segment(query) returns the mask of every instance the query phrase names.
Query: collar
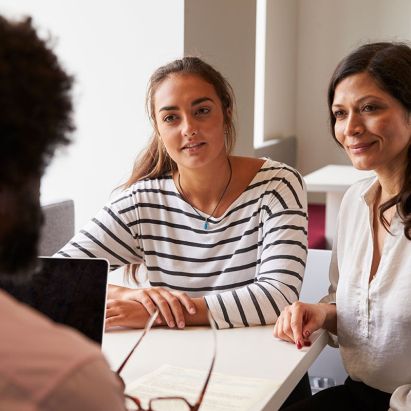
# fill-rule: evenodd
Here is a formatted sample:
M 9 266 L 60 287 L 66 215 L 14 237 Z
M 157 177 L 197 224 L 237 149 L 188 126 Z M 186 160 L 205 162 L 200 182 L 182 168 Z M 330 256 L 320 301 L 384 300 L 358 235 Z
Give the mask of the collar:
M 378 192 L 381 186 L 377 177 L 374 177 L 369 186 L 361 193 L 361 197 L 363 201 L 367 204 L 368 207 L 371 207 L 373 205 L 376 198 Z

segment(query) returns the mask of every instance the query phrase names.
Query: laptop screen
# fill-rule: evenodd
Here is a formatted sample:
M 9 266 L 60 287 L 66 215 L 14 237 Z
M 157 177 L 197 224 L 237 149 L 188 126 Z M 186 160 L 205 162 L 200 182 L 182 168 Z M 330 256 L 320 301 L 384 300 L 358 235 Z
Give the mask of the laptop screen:
M 36 309 L 55 321 L 67 325 L 76 329 L 91 339 L 100 344 L 103 338 L 107 289 L 108 261 L 103 259 L 85 259 L 69 258 L 39 257 L 39 267 L 29 281 L 19 285 L 15 290 L 7 290 L 18 299 Z

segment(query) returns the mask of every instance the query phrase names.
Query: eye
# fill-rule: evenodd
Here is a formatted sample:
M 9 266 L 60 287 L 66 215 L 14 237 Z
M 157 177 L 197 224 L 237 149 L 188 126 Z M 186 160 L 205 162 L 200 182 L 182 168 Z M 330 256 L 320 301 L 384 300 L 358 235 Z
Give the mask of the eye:
M 361 111 L 366 112 L 372 112 L 376 110 L 378 108 L 374 105 L 370 104 L 366 104 L 362 107 Z
M 196 115 L 206 115 L 212 110 L 208 107 L 202 107 L 198 109 L 195 112 Z
M 164 117 L 163 116 L 163 121 L 167 123 L 170 123 L 176 120 L 177 119 L 177 115 L 173 114 L 169 114 Z
M 333 114 L 336 119 L 340 119 L 344 117 L 345 116 L 345 112 L 342 110 L 337 110 L 333 112 Z

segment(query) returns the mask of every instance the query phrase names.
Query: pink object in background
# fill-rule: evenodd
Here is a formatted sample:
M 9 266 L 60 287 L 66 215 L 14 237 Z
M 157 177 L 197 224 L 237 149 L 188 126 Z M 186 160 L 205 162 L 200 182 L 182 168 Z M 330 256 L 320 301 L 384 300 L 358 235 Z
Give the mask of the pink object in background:
M 313 249 L 326 249 L 325 232 L 325 205 L 321 204 L 308 204 L 308 212 L 309 216 L 308 223 L 308 248 Z

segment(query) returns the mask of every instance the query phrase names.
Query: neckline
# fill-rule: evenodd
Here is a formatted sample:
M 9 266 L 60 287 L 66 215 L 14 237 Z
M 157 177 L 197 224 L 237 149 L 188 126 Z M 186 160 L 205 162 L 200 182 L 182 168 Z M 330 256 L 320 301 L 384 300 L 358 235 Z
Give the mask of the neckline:
M 215 213 L 222 201 L 232 180 L 232 169 L 231 162 L 229 157 L 227 157 L 229 168 L 229 177 L 227 182 L 216 204 L 211 213 L 206 213 L 209 215 L 204 218 L 203 226 L 204 230 L 208 230 L 209 225 L 209 221 L 215 217 Z M 179 193 L 186 203 L 188 203 L 195 212 L 201 217 L 202 217 L 197 208 L 193 206 L 193 204 L 188 200 L 186 195 L 182 187 L 180 177 L 182 176 L 178 170 L 178 181 L 177 179 L 179 189 Z M 203 214 L 206 214 L 204 211 Z
M 227 208 L 223 214 L 219 217 L 213 217 L 207 221 L 211 221 L 214 223 L 218 223 L 237 205 L 248 190 L 250 186 L 252 186 L 263 168 L 265 168 L 268 161 L 274 161 L 267 158 L 262 158 L 264 161 L 252 179 L 249 183 L 241 193 Z M 171 181 L 173 185 L 173 190 L 178 197 L 183 200 L 186 205 L 190 208 L 195 210 L 198 214 L 197 217 L 201 216 L 203 219 L 207 214 L 200 210 L 194 207 L 184 199 L 181 195 L 171 175 Z

